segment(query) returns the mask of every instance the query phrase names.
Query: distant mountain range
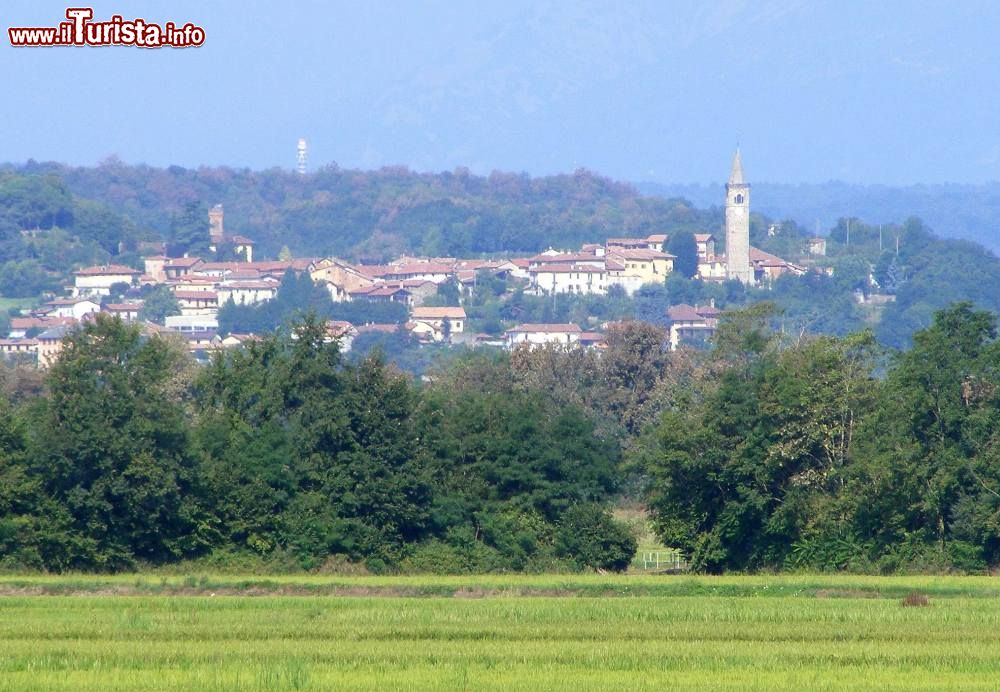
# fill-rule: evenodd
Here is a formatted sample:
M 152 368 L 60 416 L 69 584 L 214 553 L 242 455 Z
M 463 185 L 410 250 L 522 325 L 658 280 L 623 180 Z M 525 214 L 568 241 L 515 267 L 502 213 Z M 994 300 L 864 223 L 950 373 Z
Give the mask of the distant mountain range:
M 793 219 L 804 227 L 824 236 L 840 217 L 854 217 L 869 223 L 886 223 L 899 222 L 911 216 L 917 216 L 941 236 L 973 240 L 1000 254 L 1000 183 L 994 182 L 981 185 L 961 184 L 918 185 L 899 187 L 829 182 L 817 184 L 752 183 L 752 209 L 775 219 Z M 670 198 L 683 197 L 698 207 L 720 206 L 724 198 L 723 185 L 669 184 L 643 182 L 635 185 L 643 194 Z

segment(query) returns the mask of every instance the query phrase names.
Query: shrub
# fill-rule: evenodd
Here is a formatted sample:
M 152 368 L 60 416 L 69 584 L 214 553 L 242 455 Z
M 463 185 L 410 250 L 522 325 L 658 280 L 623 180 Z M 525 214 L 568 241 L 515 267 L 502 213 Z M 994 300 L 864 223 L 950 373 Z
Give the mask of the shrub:
M 567 509 L 560 519 L 556 542 L 556 553 L 560 556 L 570 558 L 582 568 L 589 568 L 601 570 L 622 571 L 628 568 L 637 550 L 637 541 L 627 527 L 615 521 L 607 509 L 595 504 L 580 504 Z

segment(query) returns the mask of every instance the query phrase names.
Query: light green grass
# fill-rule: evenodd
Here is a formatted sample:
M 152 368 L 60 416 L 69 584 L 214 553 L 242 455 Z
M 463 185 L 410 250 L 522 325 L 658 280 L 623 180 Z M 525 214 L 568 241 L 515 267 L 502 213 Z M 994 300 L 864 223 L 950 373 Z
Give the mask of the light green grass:
M 725 689 L 867 690 L 996 689 L 1000 675 L 1000 599 L 992 578 L 922 577 L 897 578 L 822 576 L 688 577 L 606 576 L 335 578 L 309 576 L 255 580 L 226 577 L 167 578 L 129 575 L 112 577 L 0 577 L 0 603 L 0 690 L 98 690 L 185 689 L 189 690 L 386 689 L 500 690 Z M 298 589 L 326 592 L 411 593 L 419 598 L 268 594 Z M 266 595 L 151 595 L 144 585 L 155 585 L 165 593 L 201 592 L 212 588 Z M 916 589 L 930 596 L 929 607 L 903 607 L 899 596 Z M 20 596 L 27 588 L 57 589 L 76 595 Z
M 15 308 L 22 309 L 32 307 L 40 302 L 38 298 L 11 298 L 0 296 L 0 312 L 6 314 L 10 308 Z

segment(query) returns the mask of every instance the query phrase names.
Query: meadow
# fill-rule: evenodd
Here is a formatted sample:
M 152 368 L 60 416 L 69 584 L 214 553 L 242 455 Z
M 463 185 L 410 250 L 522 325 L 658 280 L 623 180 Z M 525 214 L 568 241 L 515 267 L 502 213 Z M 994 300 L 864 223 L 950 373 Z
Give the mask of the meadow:
M 343 689 L 547 689 L 888 689 L 997 689 L 1000 678 L 1000 584 L 989 577 L 748 576 L 734 577 L 560 575 L 457 577 L 280 577 L 126 575 L 113 577 L 0 577 L 0 690 L 124 690 L 147 689 L 234 690 Z

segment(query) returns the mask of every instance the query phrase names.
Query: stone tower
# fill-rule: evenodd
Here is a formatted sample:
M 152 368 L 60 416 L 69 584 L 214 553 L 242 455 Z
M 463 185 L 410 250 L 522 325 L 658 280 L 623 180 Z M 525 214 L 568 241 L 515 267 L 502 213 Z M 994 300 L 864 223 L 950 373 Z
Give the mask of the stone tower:
M 734 157 L 730 176 L 726 188 L 725 224 L 726 248 L 726 271 L 727 279 L 736 279 L 746 284 L 753 283 L 753 273 L 750 265 L 749 250 L 749 221 L 750 185 L 744 181 L 740 152 L 738 148 Z
M 210 243 L 215 246 L 219 245 L 223 242 L 224 236 L 223 220 L 224 216 L 223 208 L 221 204 L 217 204 L 208 212 L 209 220 L 209 225 Z

